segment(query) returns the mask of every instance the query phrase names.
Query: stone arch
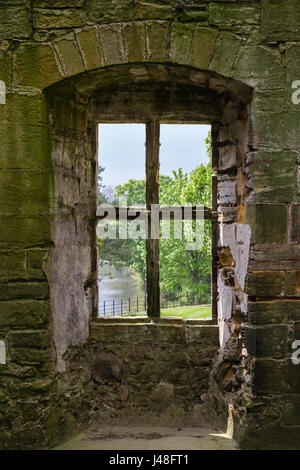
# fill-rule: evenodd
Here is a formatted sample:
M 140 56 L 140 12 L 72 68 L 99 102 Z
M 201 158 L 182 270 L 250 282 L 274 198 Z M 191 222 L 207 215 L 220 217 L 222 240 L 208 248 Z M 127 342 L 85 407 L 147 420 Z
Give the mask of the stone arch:
M 28 86 L 42 90 L 62 80 L 84 72 L 90 72 L 100 68 L 123 64 L 146 63 L 177 64 L 217 73 L 226 77 L 237 77 L 237 71 L 233 68 L 238 56 L 243 56 L 244 42 L 237 36 L 229 32 L 220 32 L 217 28 L 200 26 L 187 23 L 173 23 L 168 21 L 152 20 L 150 21 L 132 21 L 121 23 L 103 24 L 76 29 L 49 42 L 43 43 L 24 43 L 17 48 L 14 55 L 15 72 L 14 83 L 18 86 L 24 87 Z

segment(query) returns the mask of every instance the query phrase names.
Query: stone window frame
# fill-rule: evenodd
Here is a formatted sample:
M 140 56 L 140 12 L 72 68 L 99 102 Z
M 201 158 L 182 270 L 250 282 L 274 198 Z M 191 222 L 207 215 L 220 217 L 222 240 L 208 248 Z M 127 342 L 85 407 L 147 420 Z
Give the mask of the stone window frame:
M 130 207 L 122 208 L 123 212 L 126 208 L 127 220 L 134 219 L 143 212 L 148 216 L 148 236 L 146 240 L 146 257 L 147 301 L 147 316 L 151 319 L 159 319 L 161 314 L 160 297 L 160 239 L 153 239 L 151 236 L 151 204 L 159 204 L 160 146 L 160 128 L 161 124 L 169 124 L 164 120 L 154 119 L 152 120 L 143 121 L 137 120 L 135 124 L 144 124 L 146 129 L 146 153 L 145 157 L 146 175 L 146 206 L 144 210 L 142 208 L 134 217 L 128 214 Z M 211 296 L 211 319 L 213 323 L 217 323 L 217 313 L 218 291 L 217 283 L 218 271 L 218 224 L 217 201 L 217 175 L 213 174 L 211 182 L 212 195 L 211 202 L 211 207 L 204 207 L 204 220 L 211 220 Z M 212 145 L 212 154 L 214 154 L 213 147 L 217 134 L 215 126 L 211 123 Z M 192 219 L 196 221 L 197 213 L 197 209 L 194 205 L 192 208 Z M 127 124 L 127 120 L 110 121 L 111 124 Z M 109 217 L 108 212 L 102 217 L 96 217 L 96 223 L 101 219 Z M 120 215 L 118 208 L 116 208 L 116 218 L 119 219 Z M 179 124 L 189 124 L 184 120 L 176 123 Z M 95 144 L 98 153 L 99 146 L 98 141 Z M 184 215 L 184 207 L 180 206 L 180 207 Z M 160 210 L 160 219 L 161 221 L 162 215 Z M 96 124 L 101 126 L 101 121 Z M 182 219 L 185 220 L 183 215 Z

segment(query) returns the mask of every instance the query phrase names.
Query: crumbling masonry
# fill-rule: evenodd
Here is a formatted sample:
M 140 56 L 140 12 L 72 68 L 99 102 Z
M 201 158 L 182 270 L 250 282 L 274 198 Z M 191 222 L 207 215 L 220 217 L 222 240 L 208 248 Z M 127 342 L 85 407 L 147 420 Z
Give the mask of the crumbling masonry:
M 0 439 L 1 448 L 44 448 L 53 446 L 93 420 L 140 421 L 146 416 L 149 422 L 184 423 L 198 424 L 212 418 L 229 430 L 243 448 L 300 448 L 300 366 L 292 362 L 293 342 L 300 339 L 300 222 L 299 186 L 300 110 L 294 83 L 300 79 L 299 0 L 197 0 L 193 1 L 95 0 L 7 0 L 0 3 Z M 100 121 L 129 122 L 137 118 L 145 122 L 154 118 L 169 122 L 211 123 L 213 127 L 213 167 L 217 174 L 218 250 L 218 323 L 166 320 L 95 320 L 97 305 L 97 258 L 95 232 L 97 161 L 96 123 Z

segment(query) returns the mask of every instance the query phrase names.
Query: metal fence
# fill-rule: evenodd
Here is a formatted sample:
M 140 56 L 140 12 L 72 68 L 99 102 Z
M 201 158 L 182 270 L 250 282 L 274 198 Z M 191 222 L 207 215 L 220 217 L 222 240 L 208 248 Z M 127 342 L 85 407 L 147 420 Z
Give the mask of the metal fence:
M 134 297 L 125 299 L 101 300 L 100 297 L 99 306 L 99 316 L 123 316 L 145 314 L 147 309 L 147 303 L 146 299 L 139 297 Z M 177 296 L 163 297 L 161 299 L 161 309 L 165 309 L 188 306 L 195 306 L 209 303 L 206 297 L 202 299 L 191 295 Z

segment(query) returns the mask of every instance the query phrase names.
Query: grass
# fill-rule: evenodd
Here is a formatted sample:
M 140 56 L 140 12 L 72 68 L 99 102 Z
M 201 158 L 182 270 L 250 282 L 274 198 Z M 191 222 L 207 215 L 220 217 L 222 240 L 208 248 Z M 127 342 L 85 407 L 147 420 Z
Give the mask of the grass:
M 199 305 L 197 306 L 188 306 L 171 308 L 167 308 L 161 309 L 161 318 L 166 317 L 174 317 L 186 319 L 211 319 L 211 305 Z M 146 311 L 139 311 L 141 312 L 128 314 L 124 312 L 123 319 L 127 316 L 131 317 L 138 316 L 146 316 Z M 119 314 L 115 316 L 120 316 Z M 111 315 L 106 315 L 109 316 Z
M 167 308 L 161 309 L 161 317 L 175 317 L 187 319 L 202 319 L 211 318 L 211 305 L 199 305 L 197 306 L 188 306 L 171 308 L 165 309 Z M 126 314 L 128 316 L 146 316 L 146 312 L 142 311 L 137 314 L 135 313 L 130 315 Z
M 203 305 L 199 306 L 191 306 L 171 308 L 161 310 L 161 317 L 178 317 L 186 319 L 198 319 L 211 318 L 211 305 Z

